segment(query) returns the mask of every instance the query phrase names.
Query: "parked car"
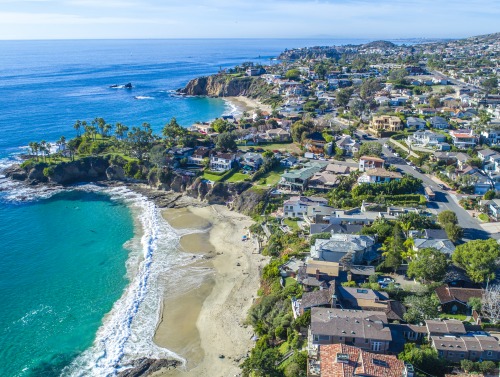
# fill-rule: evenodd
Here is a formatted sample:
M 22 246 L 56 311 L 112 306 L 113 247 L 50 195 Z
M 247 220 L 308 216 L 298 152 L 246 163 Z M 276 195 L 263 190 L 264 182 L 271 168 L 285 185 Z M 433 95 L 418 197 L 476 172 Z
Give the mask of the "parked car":
M 380 278 L 379 276 L 378 283 L 382 285 L 382 284 L 386 284 L 388 285 L 389 283 L 393 283 L 395 281 L 394 279 L 389 277 L 385 277 L 381 276 Z

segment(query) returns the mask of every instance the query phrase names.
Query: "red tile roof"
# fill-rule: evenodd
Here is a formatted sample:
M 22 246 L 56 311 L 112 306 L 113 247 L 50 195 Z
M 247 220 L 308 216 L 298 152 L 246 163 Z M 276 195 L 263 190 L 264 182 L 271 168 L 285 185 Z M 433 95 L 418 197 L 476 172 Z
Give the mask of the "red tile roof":
M 374 377 L 402 377 L 404 369 L 404 361 L 398 360 L 396 356 L 376 354 L 364 351 L 356 347 L 350 346 L 343 344 L 333 344 L 329 345 L 320 345 L 321 377 L 351 377 L 355 375 L 360 375 Z M 347 354 L 349 359 L 347 363 L 337 362 L 337 354 Z

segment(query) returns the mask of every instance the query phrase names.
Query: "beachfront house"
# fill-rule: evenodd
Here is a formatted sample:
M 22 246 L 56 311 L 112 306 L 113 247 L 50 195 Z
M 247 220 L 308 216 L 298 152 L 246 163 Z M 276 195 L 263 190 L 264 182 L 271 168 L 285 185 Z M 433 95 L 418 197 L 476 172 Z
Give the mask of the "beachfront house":
M 235 154 L 227 153 L 218 153 L 210 157 L 210 170 L 217 172 L 223 172 L 231 170 L 236 159 L 236 158 Z
M 373 259 L 375 240 L 372 236 L 344 234 L 331 234 L 330 239 L 316 239 L 314 245 L 311 246 L 310 253 L 312 259 L 317 260 L 335 262 L 340 262 L 345 257 L 349 258 L 353 263 L 358 264 L 362 263 L 364 261 Z
M 310 343 L 314 345 L 339 344 L 349 344 L 371 352 L 386 353 L 389 349 L 392 338 L 390 329 L 387 325 L 388 321 L 384 312 L 376 311 L 350 310 L 327 308 L 321 308 L 313 307 L 311 310 Z

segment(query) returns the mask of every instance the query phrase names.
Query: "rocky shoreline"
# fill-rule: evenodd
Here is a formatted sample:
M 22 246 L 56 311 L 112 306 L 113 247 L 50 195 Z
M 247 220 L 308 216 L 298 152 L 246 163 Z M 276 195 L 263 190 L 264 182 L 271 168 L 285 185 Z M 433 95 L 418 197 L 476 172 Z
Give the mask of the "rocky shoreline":
M 143 358 L 136 360 L 132 363 L 132 367 L 118 373 L 117 376 L 120 377 L 130 377 L 149 376 L 158 371 L 163 370 L 167 370 L 174 369 L 178 367 L 182 364 L 180 361 L 171 359 L 156 359 Z
M 257 204 L 263 200 L 268 193 L 248 189 L 252 186 L 249 182 L 228 183 L 216 182 L 212 184 L 204 180 L 200 177 L 183 175 L 174 171 L 169 172 L 167 179 L 160 182 L 155 175 L 148 180 L 139 180 L 127 178 L 122 167 L 111 163 L 109 159 L 98 157 L 88 157 L 77 161 L 62 163 L 52 168 L 49 175 L 45 170 L 45 166 L 41 164 L 26 167 L 16 164 L 5 169 L 2 173 L 9 179 L 31 186 L 49 187 L 55 189 L 64 189 L 76 184 L 89 183 L 111 187 L 126 186 L 132 190 L 141 193 L 161 208 L 182 208 L 189 205 L 194 206 L 213 204 L 224 204 L 231 203 L 231 209 L 244 214 L 250 214 Z

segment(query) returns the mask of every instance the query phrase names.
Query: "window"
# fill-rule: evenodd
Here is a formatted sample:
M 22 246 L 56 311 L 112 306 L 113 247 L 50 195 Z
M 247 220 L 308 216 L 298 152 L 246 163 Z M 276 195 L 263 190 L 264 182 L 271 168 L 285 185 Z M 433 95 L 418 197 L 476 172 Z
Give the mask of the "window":
M 372 351 L 380 351 L 382 347 L 382 342 L 373 342 L 371 348 Z
M 493 351 L 487 351 L 487 356 L 493 356 Z
M 462 360 L 465 356 L 464 353 L 460 353 L 460 357 Z

